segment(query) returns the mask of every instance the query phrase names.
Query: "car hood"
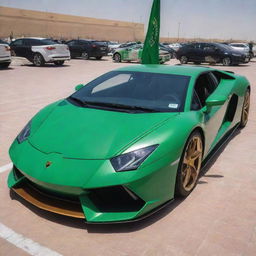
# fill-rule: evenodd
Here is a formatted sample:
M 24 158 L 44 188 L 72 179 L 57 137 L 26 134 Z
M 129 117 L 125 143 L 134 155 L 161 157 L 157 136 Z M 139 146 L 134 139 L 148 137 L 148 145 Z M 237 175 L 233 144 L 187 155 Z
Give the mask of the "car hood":
M 65 157 L 83 159 L 108 159 L 120 153 L 132 144 L 152 131 L 163 125 L 168 119 L 177 114 L 173 113 L 131 113 L 111 111 L 97 109 L 78 107 L 64 100 L 62 103 L 57 105 L 54 109 L 37 129 L 30 136 L 29 141 L 35 148 L 45 153 L 60 153 Z

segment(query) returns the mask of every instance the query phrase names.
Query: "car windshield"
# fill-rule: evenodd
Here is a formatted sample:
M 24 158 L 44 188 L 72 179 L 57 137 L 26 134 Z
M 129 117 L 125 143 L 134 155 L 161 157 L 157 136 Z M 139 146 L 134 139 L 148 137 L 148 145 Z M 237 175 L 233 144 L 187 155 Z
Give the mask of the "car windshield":
M 189 76 L 167 74 L 151 73 L 147 72 L 113 71 L 103 75 L 89 83 L 68 98 L 85 107 L 91 107 L 96 106 L 98 109 L 100 106 L 110 108 L 117 111 L 124 110 L 146 112 L 179 112 L 183 111 L 187 89 L 190 78 Z

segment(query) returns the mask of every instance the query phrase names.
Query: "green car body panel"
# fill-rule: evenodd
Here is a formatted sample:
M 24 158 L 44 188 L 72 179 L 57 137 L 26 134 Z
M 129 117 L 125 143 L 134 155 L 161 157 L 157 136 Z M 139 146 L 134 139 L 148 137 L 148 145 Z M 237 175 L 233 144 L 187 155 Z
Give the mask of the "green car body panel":
M 132 61 L 141 62 L 143 47 L 143 45 L 138 44 L 129 47 L 117 49 L 116 50 L 113 54 L 113 60 L 115 56 L 117 54 L 121 55 L 120 56 L 120 61 Z M 170 60 L 171 58 L 170 54 L 167 52 L 160 50 L 159 53 L 159 60 L 160 64 L 162 64 Z
M 208 97 L 213 99 L 220 95 L 227 98 L 224 104 L 211 107 L 210 111 L 206 111 L 206 107 L 196 111 L 190 110 L 194 84 L 200 74 L 217 70 L 203 67 L 147 65 L 137 65 L 118 69 L 118 71 L 129 71 L 184 75 L 190 77 L 185 103 L 184 111 L 177 113 L 172 112 L 158 113 L 129 113 L 79 107 L 72 104 L 65 99 L 54 103 L 39 111 L 31 120 L 31 128 L 29 137 L 20 144 L 16 138 L 8 151 L 14 166 L 8 177 L 8 187 L 14 188 L 28 181 L 39 188 L 62 197 L 78 197 L 86 221 L 91 223 L 114 222 L 132 220 L 144 215 L 174 198 L 176 177 L 180 159 L 187 140 L 192 132 L 197 128 L 201 132 L 204 143 L 204 160 L 223 136 L 240 122 L 244 96 L 249 84 L 246 78 L 221 71 L 217 71 L 224 75 L 215 91 Z M 123 210 L 105 210 L 98 206 L 90 195 L 100 188 L 116 188 L 125 190 L 139 202 L 138 206 Z M 159 145 L 136 170 L 116 172 L 111 164 L 110 159 L 116 156 L 152 145 Z M 232 121 L 224 120 L 229 98 L 235 94 L 237 98 L 237 107 Z M 15 175 L 15 169 L 20 171 L 20 176 Z M 46 167 L 47 162 L 52 164 Z

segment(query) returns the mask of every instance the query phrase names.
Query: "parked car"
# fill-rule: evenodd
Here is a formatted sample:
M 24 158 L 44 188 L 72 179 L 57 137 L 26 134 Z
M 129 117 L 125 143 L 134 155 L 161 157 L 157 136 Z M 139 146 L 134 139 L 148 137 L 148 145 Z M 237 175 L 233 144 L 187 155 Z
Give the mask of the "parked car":
M 247 55 L 249 55 L 250 59 L 253 58 L 253 53 L 250 49 L 249 45 L 246 43 L 230 43 L 229 45 L 234 49 L 242 52 Z
M 9 45 L 9 43 L 1 39 L 0 40 L 0 44 L 4 44 Z
M 92 57 L 97 58 L 95 59 L 100 60 L 103 56 L 107 56 L 108 54 L 108 47 L 106 43 L 107 42 L 103 42 L 92 40 L 78 39 L 76 40 L 71 40 L 66 43 L 68 46 L 71 54 L 71 58 L 75 58 L 80 57 L 86 60 Z
M 249 56 L 239 51 L 235 50 L 230 46 L 224 44 L 218 43 L 191 43 L 185 45 L 179 49 L 176 53 L 177 59 L 180 59 L 181 64 L 185 64 L 189 62 L 194 62 L 195 64 L 206 63 L 221 63 L 226 66 L 244 63 L 248 63 L 250 59 Z
M 102 223 L 138 220 L 160 209 L 169 203 L 176 197 L 187 197 L 194 189 L 200 176 L 201 167 L 216 151 L 231 132 L 238 127 L 243 128 L 248 120 L 250 104 L 250 83 L 245 77 L 211 68 L 202 67 L 159 65 L 131 65 L 108 72 L 85 85 L 79 84 L 72 95 L 49 105 L 39 111 L 15 138 L 9 152 L 13 167 L 8 176 L 8 186 L 19 196 L 37 207 L 51 212 L 83 219 L 89 223 Z M 237 157 L 235 151 L 232 157 Z
M 173 43 L 169 44 L 169 47 L 173 49 L 175 52 L 179 50 L 180 47 L 181 49 L 182 45 L 179 43 Z
M 51 39 L 32 37 L 27 38 L 23 38 L 17 39 L 10 44 L 12 55 L 26 58 L 36 66 L 42 66 L 46 63 L 53 63 L 58 66 L 63 65 L 66 60 L 70 60 L 70 54 L 69 50 L 67 46 L 63 44 L 58 44 Z
M 143 49 L 143 44 L 137 44 L 129 47 L 123 48 L 117 48 L 113 54 L 113 60 L 116 62 L 126 61 L 130 61 L 141 62 L 142 51 Z M 171 57 L 168 51 L 159 50 L 159 60 L 160 64 L 162 64 L 170 60 L 171 58 Z
M 10 49 L 9 45 L 4 43 L 4 44 L 0 42 L 0 68 L 6 68 L 10 65 L 11 61 L 11 56 Z

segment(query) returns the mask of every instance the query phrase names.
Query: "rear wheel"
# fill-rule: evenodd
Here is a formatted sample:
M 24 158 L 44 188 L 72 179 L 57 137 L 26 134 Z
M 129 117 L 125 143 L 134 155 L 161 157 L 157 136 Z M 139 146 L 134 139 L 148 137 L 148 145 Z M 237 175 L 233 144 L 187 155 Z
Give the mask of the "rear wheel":
M 197 131 L 194 131 L 190 136 L 187 141 L 185 146 L 181 157 L 177 174 L 175 191 L 177 196 L 185 197 L 189 195 L 196 185 L 198 178 L 200 172 L 203 154 L 203 145 L 202 138 L 201 134 Z
M 54 61 L 54 64 L 57 66 L 62 66 L 64 63 L 63 59 L 62 61 L 60 60 L 58 61 Z
M 33 57 L 33 64 L 38 67 L 41 66 L 43 66 L 45 63 L 45 61 L 43 57 L 40 53 L 35 53 Z
M 185 56 L 181 56 L 180 61 L 181 64 L 187 64 L 188 62 L 188 58 Z
M 121 62 L 121 55 L 118 53 L 116 53 L 113 58 L 115 62 Z
M 85 51 L 81 53 L 81 58 L 85 60 L 88 60 L 89 58 L 89 56 L 87 52 Z
M 225 66 L 230 66 L 231 64 L 231 59 L 228 57 L 227 57 L 222 60 L 222 64 Z
M 241 128 L 245 127 L 248 121 L 249 112 L 250 106 L 250 92 L 248 88 L 247 90 L 244 97 L 244 101 L 243 105 L 241 118 L 240 125 Z
M 102 56 L 97 56 L 96 59 L 98 60 L 102 59 Z

